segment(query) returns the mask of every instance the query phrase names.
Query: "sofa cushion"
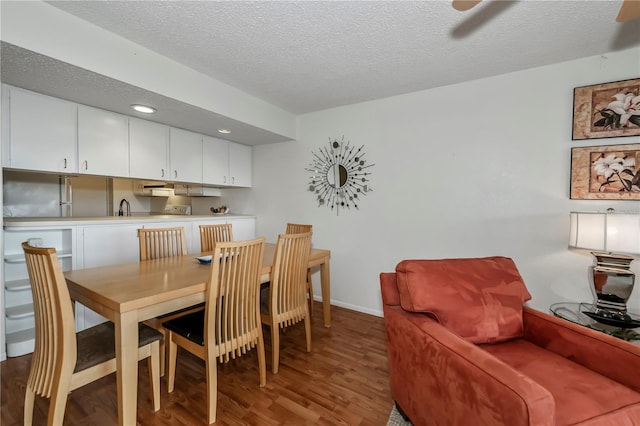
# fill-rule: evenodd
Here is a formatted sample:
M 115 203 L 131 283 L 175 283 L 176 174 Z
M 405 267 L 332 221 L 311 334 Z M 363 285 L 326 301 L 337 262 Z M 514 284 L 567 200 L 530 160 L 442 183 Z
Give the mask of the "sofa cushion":
M 503 362 L 534 381 L 550 392 L 555 401 L 556 413 L 556 424 L 561 425 L 593 424 L 604 425 L 636 424 L 632 421 L 640 411 L 640 394 L 629 388 L 609 378 L 599 374 L 571 360 L 549 351 L 523 339 L 517 339 L 497 345 L 481 345 L 480 347 Z
M 523 336 L 522 309 L 523 303 L 531 298 L 512 258 L 496 257 L 425 260 L 404 260 L 396 266 L 397 280 L 401 305 L 406 311 L 427 313 L 432 315 L 442 324 L 453 332 L 473 343 L 495 343 Z

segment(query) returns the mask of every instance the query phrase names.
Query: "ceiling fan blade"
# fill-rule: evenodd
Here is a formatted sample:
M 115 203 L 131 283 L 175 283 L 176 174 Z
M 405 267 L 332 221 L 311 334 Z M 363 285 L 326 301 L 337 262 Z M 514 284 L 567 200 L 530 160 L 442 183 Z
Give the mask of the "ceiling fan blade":
M 621 7 L 616 19 L 617 22 L 624 22 L 639 18 L 640 18 L 640 0 L 624 0 Z
M 470 9 L 477 5 L 482 0 L 453 0 L 452 4 L 453 8 L 459 11 L 465 11 Z

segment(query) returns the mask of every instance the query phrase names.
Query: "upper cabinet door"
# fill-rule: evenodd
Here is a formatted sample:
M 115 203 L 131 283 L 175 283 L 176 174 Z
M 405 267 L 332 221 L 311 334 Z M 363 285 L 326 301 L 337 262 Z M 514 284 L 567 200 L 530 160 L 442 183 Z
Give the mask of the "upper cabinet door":
M 122 177 L 129 177 L 128 117 L 107 111 L 84 106 L 78 106 L 78 147 L 79 173 L 95 175 Z
M 3 163 L 5 167 L 63 173 L 77 173 L 76 141 L 77 105 L 73 103 L 23 90 L 14 88 L 5 87 L 9 97 L 9 138 L 3 142 L 10 145 L 4 149 L 5 158 Z
M 176 128 L 170 128 L 170 157 L 171 173 L 169 179 L 180 182 L 202 183 L 202 140 L 203 136 L 200 134 Z
M 218 185 L 230 185 L 229 170 L 229 142 L 225 140 L 215 138 L 208 136 L 203 136 L 203 151 L 202 162 L 203 184 Z
M 236 143 L 230 142 L 229 145 L 229 174 L 231 179 L 230 186 L 248 187 L 252 187 L 252 147 Z
M 162 180 L 171 180 L 170 176 L 168 156 L 169 152 L 169 127 L 164 125 L 149 121 L 133 118 L 129 118 L 129 130 L 130 178 Z

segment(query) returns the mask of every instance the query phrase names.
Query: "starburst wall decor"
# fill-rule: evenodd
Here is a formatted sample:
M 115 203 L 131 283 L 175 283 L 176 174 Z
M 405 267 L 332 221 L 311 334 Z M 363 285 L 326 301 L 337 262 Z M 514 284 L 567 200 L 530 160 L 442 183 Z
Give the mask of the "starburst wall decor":
M 312 161 L 307 169 L 311 174 L 308 190 L 314 193 L 318 202 L 318 206 L 328 206 L 338 214 L 340 209 L 349 209 L 353 207 L 358 210 L 359 198 L 372 190 L 369 184 L 371 173 L 365 170 L 375 165 L 368 164 L 363 150 L 364 145 L 357 149 L 350 146 L 350 142 L 344 143 L 344 136 L 341 141 L 329 138 L 329 147 L 321 147 L 318 153 L 314 153 Z

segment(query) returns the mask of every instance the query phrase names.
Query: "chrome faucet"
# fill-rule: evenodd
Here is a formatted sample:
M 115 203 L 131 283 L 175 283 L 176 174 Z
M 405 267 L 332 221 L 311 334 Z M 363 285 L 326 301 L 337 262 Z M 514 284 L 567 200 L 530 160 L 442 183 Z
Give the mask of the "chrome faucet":
M 126 216 L 131 216 L 130 205 L 130 204 L 127 200 L 123 198 L 120 202 L 118 214 L 118 216 L 124 216 L 123 205 L 123 204 L 126 205 Z

